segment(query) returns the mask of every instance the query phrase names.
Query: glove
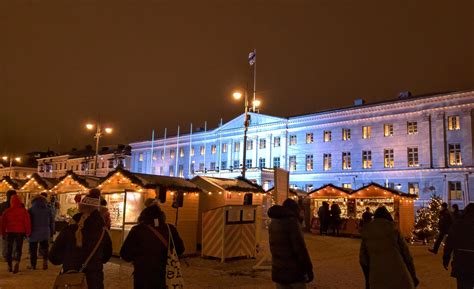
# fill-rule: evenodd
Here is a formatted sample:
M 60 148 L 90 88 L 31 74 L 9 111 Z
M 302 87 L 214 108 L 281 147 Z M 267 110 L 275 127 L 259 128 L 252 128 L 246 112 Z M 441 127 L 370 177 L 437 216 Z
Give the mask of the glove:
M 417 287 L 419 285 L 419 281 L 417 277 L 414 277 L 413 279 L 414 283 L 414 286 Z
M 307 277 L 305 282 L 308 283 L 312 282 L 314 278 L 314 273 L 312 271 L 308 271 L 310 272 L 307 272 L 306 277 Z

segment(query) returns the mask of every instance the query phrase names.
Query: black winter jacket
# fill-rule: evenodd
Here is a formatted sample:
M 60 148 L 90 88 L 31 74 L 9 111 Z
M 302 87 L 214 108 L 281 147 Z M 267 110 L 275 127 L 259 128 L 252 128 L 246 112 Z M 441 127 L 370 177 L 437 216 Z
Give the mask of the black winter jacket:
M 49 255 L 49 260 L 56 265 L 63 265 L 63 271 L 75 270 L 79 271 L 82 265 L 90 254 L 99 240 L 102 231 L 105 227 L 104 221 L 100 213 L 95 209 L 86 220 L 82 231 L 83 235 L 83 245 L 80 249 L 76 245 L 76 240 L 75 233 L 77 229 L 77 224 L 70 224 L 62 230 L 54 242 Z M 109 234 L 105 231 L 104 237 L 100 245 L 88 264 L 84 271 L 86 273 L 88 288 L 103 288 L 103 264 L 109 261 L 112 255 L 112 243 Z M 77 222 L 81 219 L 82 213 L 78 213 L 72 218 Z
M 147 224 L 141 223 L 132 228 L 121 248 L 120 255 L 122 259 L 128 262 L 133 262 L 134 268 L 134 278 L 135 288 L 152 289 L 157 289 L 166 288 L 165 277 L 168 249 L 149 228 Z M 170 229 L 177 254 L 182 255 L 185 250 L 183 242 L 178 233 L 177 229 L 173 226 L 168 224 Z M 166 224 L 153 229 L 161 233 L 165 240 L 169 241 L 169 233 Z
M 269 228 L 269 238 L 270 248 L 272 255 L 272 280 L 277 283 L 284 284 L 288 284 L 302 282 L 306 282 L 306 276 L 311 275 L 313 269 L 311 260 L 306 247 L 301 226 L 296 215 L 291 211 L 279 205 L 275 205 L 268 210 L 268 216 L 272 219 Z
M 452 217 L 450 213 L 447 209 L 444 209 L 440 211 L 438 226 L 439 226 L 439 231 L 443 233 L 448 233 L 449 230 L 452 223 Z

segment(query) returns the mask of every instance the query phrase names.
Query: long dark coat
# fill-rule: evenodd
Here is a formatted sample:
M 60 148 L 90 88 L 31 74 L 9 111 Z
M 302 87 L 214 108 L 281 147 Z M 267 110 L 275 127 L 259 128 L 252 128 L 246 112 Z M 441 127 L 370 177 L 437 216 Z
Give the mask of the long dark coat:
M 134 268 L 134 279 L 135 289 L 166 289 L 165 278 L 165 272 L 167 259 L 168 249 L 149 228 L 147 224 L 141 223 L 132 228 L 121 248 L 120 255 L 122 259 L 128 262 L 133 262 Z M 183 242 L 174 226 L 168 224 L 170 229 L 177 254 L 180 255 L 184 253 L 184 246 Z M 162 235 L 166 241 L 170 238 L 167 226 L 164 224 L 156 228 Z
M 409 251 L 408 246 L 393 222 L 381 218 L 377 218 L 370 223 L 366 224 L 363 228 L 361 233 L 362 237 L 360 252 L 360 263 L 363 269 L 368 271 L 369 279 L 370 289 L 414 289 L 414 282 L 416 275 L 412 257 Z
M 54 221 L 52 212 L 50 208 L 48 207 L 46 198 L 42 196 L 36 196 L 32 201 L 32 206 L 29 210 L 29 213 L 31 221 L 31 234 L 29 240 L 31 242 L 36 242 L 49 240 L 52 235 L 54 231 Z

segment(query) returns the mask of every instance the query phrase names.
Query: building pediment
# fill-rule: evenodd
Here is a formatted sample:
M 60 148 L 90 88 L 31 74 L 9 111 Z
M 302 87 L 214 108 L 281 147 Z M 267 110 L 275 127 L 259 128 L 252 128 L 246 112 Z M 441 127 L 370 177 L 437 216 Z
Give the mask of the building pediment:
M 255 113 L 249 113 L 250 117 L 250 127 L 281 122 L 286 122 L 287 120 L 288 119 L 277 117 Z M 216 130 L 220 130 L 222 131 L 236 129 L 243 128 L 244 124 L 244 114 L 242 114 L 237 117 L 224 124 Z

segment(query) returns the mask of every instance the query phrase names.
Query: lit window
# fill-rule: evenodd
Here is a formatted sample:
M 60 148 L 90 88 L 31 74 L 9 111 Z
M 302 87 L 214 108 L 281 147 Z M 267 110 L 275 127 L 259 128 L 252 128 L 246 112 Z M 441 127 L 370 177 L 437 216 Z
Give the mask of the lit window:
M 266 139 L 260 139 L 259 142 L 259 149 L 265 149 L 266 147 Z
M 155 161 L 157 160 L 157 155 L 155 151 L 152 156 L 152 160 Z
M 352 189 L 352 184 L 350 183 L 342 183 L 342 186 L 343 188 Z
M 372 164 L 371 151 L 362 151 L 362 160 L 363 168 L 365 169 L 372 168 Z
M 266 159 L 264 158 L 259 158 L 259 167 L 260 169 L 265 168 L 266 163 Z
M 184 148 L 180 148 L 180 149 L 179 153 L 180 157 L 184 157 Z
M 332 159 L 331 154 L 324 154 L 323 157 L 323 168 L 326 172 L 327 171 L 332 169 Z
M 195 152 L 195 149 L 193 145 L 190 149 L 190 155 L 193 156 L 194 156 Z
M 178 176 L 180 177 L 184 177 L 184 169 L 183 165 L 179 165 L 178 172 Z
M 200 146 L 200 155 L 204 155 L 205 153 L 205 146 Z
M 307 144 L 312 143 L 313 143 L 314 140 L 313 133 L 306 133 L 306 142 Z
M 342 140 L 345 141 L 350 140 L 351 138 L 351 130 L 346 128 L 342 129 Z
M 311 184 L 305 184 L 305 191 L 307 192 L 311 192 L 313 189 L 313 185 Z
M 384 124 L 384 137 L 393 136 L 393 124 Z
M 289 170 L 291 171 L 295 171 L 296 169 L 296 156 L 289 156 Z
M 367 139 L 371 138 L 371 126 L 363 126 L 362 129 L 362 137 L 363 139 Z
M 461 182 L 448 182 L 449 192 L 449 196 L 450 200 L 462 200 L 463 198 L 463 193 L 461 189 Z
M 247 150 L 253 150 L 253 140 L 248 140 L 247 143 Z
M 217 148 L 216 150 L 216 145 L 214 144 L 212 145 L 211 146 L 211 152 L 212 154 L 216 154 Z
M 171 164 L 171 166 L 169 166 L 169 176 L 174 176 L 174 168 Z
M 342 155 L 342 168 L 343 170 L 347 170 L 351 169 L 351 153 L 349 152 L 343 152 Z
M 140 153 L 139 156 L 139 161 L 142 162 L 144 161 L 144 157 L 143 153 Z
M 291 135 L 290 137 L 290 141 L 289 145 L 296 145 L 297 143 L 297 136 L 295 135 Z
M 419 183 L 417 182 L 409 182 L 408 185 L 408 192 L 409 194 L 413 194 L 418 195 L 419 193 Z
M 274 137 L 274 147 L 280 147 L 280 137 Z
M 416 134 L 418 132 L 417 127 L 417 122 L 407 122 L 407 134 L 412 135 L 412 134 Z
M 452 166 L 458 166 L 462 165 L 461 153 L 461 149 L 460 144 L 449 144 L 448 149 L 449 147 L 449 165 Z
M 227 143 L 223 143 L 225 144 L 222 144 L 222 153 L 227 153 Z
M 275 168 L 279 168 L 280 166 L 280 157 L 274 157 L 273 160 L 273 167 Z
M 415 167 L 419 166 L 418 155 L 418 148 L 416 147 L 410 147 L 412 148 L 407 148 L 407 155 L 408 163 L 408 167 Z
M 313 169 L 313 156 L 312 154 L 310 155 L 306 155 L 306 171 L 312 171 Z
M 394 150 L 392 149 L 384 149 L 384 167 L 387 168 L 393 168 L 394 166 Z
M 203 163 L 199 163 L 199 171 L 203 172 L 204 170 L 205 172 L 205 164 Z
M 236 142 L 235 144 L 234 142 L 234 152 L 240 152 L 240 142 Z
M 457 116 L 448 116 L 448 130 L 452 131 L 453 130 L 460 130 L 460 117 L 456 115 Z
M 330 131 L 324 131 L 323 136 L 323 141 L 326 142 L 330 142 L 332 138 L 332 132 Z
M 192 163 L 190 165 L 190 173 L 193 174 L 194 174 L 195 170 L 195 165 L 196 164 Z
M 174 149 L 170 149 L 170 158 L 173 159 L 175 158 L 176 154 L 176 150 Z
M 165 150 L 163 149 L 160 151 L 161 155 L 161 159 L 164 160 L 165 156 Z

